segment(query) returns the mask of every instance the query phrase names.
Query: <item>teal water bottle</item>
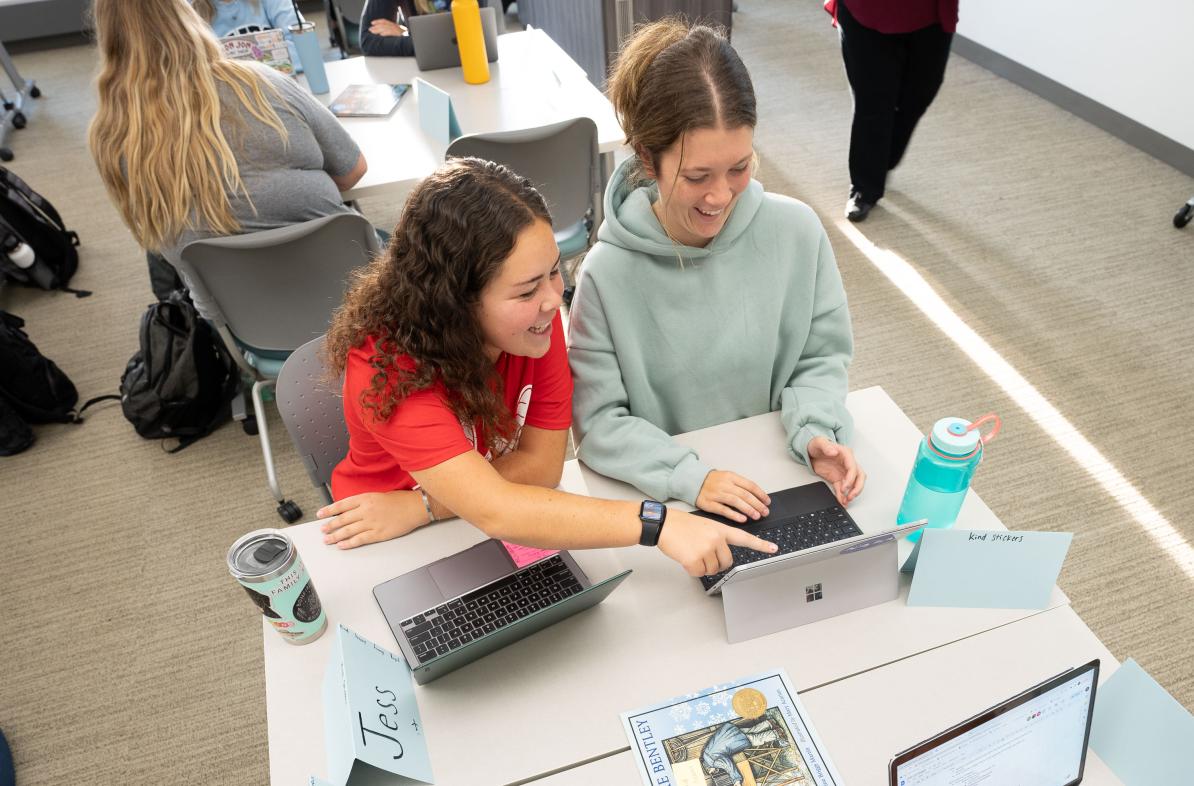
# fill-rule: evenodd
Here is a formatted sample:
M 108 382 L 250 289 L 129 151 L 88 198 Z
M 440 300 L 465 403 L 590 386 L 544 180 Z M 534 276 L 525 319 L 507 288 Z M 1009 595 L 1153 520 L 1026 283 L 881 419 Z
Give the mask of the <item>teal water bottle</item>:
M 975 471 L 980 463 L 984 452 L 984 446 L 997 435 L 1001 427 L 1001 420 L 993 412 L 971 422 L 964 419 L 951 417 L 938 420 L 928 435 L 921 440 L 915 461 L 897 517 L 897 525 L 902 526 L 921 519 L 927 519 L 927 528 L 949 528 L 954 524 Z M 991 430 L 985 435 L 980 434 L 979 427 L 988 422 L 993 423 Z M 922 530 L 909 535 L 909 540 L 915 542 L 922 534 Z

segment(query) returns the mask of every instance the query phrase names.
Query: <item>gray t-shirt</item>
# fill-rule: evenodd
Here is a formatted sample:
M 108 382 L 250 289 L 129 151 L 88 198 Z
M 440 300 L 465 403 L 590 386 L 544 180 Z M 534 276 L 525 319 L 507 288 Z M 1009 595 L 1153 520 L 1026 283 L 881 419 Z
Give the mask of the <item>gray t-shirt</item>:
M 217 82 L 221 104 L 221 127 L 236 158 L 241 178 L 252 199 L 252 206 L 242 194 L 230 195 L 232 211 L 245 233 L 276 228 L 342 212 L 350 212 L 331 176 L 342 176 L 351 171 L 359 159 L 360 149 L 332 113 L 289 77 L 261 65 L 260 71 L 268 82 L 277 89 L 278 95 L 266 90 L 265 95 L 289 134 L 285 143 L 276 130 L 258 120 L 243 107 L 230 88 Z M 160 254 L 177 267 L 182 248 L 192 240 L 212 236 L 212 232 L 201 228 L 185 230 L 175 242 L 162 249 Z M 192 289 L 191 295 L 200 314 L 209 318 L 218 312 L 214 305 Z M 191 285 L 183 271 L 184 282 Z

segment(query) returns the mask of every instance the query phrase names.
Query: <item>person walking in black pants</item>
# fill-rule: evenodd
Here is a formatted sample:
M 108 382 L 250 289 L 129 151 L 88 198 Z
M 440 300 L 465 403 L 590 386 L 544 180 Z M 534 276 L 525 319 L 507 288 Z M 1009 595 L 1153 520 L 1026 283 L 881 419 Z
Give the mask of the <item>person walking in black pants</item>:
M 941 86 L 958 15 L 958 0 L 903 0 L 893 3 L 888 0 L 826 0 L 826 10 L 833 14 L 840 31 L 842 55 L 854 102 L 849 158 L 851 184 L 845 216 L 853 222 L 863 221 L 884 194 L 887 173 L 901 162 L 915 127 Z

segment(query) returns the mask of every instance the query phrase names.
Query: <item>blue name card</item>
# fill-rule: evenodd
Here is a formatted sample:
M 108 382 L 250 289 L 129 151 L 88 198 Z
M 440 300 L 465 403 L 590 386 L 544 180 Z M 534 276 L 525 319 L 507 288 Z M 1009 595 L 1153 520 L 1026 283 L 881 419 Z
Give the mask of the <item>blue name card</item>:
M 446 146 L 462 135 L 460 126 L 449 93 L 420 78 L 413 79 L 415 88 L 421 128 L 429 137 Z
M 914 573 L 907 604 L 913 606 L 1020 609 L 1042 609 L 1047 607 L 1058 575 L 1072 540 L 1072 533 L 938 529 L 926 529 L 901 570 Z
M 1194 783 L 1194 758 L 1189 754 L 1194 748 L 1194 716 L 1159 686 L 1134 660 L 1128 659 L 1098 688 L 1090 737 L 1090 747 L 1126 786 L 1188 786 Z
M 361 786 L 365 784 L 431 784 L 433 780 L 425 738 L 413 690 L 410 670 L 404 660 L 339 624 L 324 680 L 323 693 L 329 786 Z M 321 783 L 312 777 L 311 786 Z

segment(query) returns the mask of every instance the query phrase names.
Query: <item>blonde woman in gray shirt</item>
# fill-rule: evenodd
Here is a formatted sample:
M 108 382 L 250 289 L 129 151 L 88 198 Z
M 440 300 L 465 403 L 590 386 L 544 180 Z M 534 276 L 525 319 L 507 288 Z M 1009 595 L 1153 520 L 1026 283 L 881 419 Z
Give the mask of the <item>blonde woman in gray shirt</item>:
M 366 159 L 334 116 L 289 78 L 262 65 L 227 59 L 211 30 L 186 0 L 95 0 L 94 13 L 101 63 L 97 86 L 100 101 L 89 131 L 90 147 L 106 189 L 133 235 L 147 251 L 159 253 L 174 265 L 184 244 L 200 237 L 261 231 L 349 210 L 340 196 L 366 173 Z M 212 314 L 212 305 L 197 300 L 196 307 L 203 316 Z

